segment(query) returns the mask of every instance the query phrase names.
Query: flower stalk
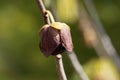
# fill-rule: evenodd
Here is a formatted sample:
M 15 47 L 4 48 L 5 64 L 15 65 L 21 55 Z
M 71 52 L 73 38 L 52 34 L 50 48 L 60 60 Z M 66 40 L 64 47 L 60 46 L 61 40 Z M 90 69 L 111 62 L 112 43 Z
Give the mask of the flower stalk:
M 37 0 L 39 7 L 45 22 L 47 25 L 50 25 L 50 19 L 52 23 L 55 22 L 55 21 L 51 13 L 49 13 L 51 12 L 46 10 L 44 5 L 42 1 L 43 0 Z M 58 73 L 60 80 L 67 80 L 67 79 L 64 69 L 62 59 L 62 55 L 60 54 L 55 54 L 54 57 L 55 55 L 56 64 L 58 72 Z M 59 47 L 56 49 L 58 50 L 54 49 L 57 51 L 59 51 Z M 46 39 L 45 37 L 44 39 Z M 52 36 L 53 38 L 53 35 Z M 44 41 L 44 40 L 43 39 L 43 41 Z M 56 45 L 56 44 L 55 43 L 55 45 Z M 60 48 L 61 50 L 61 47 Z M 48 51 L 48 48 L 47 49 Z M 43 50 L 44 52 L 44 49 Z M 48 55 L 48 54 L 47 53 L 47 55 Z

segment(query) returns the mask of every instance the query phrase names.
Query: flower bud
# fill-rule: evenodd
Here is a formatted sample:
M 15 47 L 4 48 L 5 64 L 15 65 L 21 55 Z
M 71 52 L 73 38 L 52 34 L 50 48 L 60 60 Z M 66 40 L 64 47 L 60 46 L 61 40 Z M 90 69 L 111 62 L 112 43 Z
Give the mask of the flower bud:
M 40 34 L 39 32 L 40 38 L 41 39 L 39 45 L 40 49 L 43 53 L 45 56 L 55 55 L 60 54 L 65 51 L 67 51 L 71 52 L 73 48 L 73 46 L 71 36 L 69 27 L 64 23 L 56 22 L 50 25 L 44 25 L 41 29 Z

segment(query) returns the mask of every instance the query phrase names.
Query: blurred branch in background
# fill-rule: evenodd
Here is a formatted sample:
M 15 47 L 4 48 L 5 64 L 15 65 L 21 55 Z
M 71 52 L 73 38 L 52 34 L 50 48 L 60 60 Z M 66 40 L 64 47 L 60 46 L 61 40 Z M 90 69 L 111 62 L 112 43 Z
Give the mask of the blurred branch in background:
M 66 52 L 68 53 L 68 58 L 69 58 L 71 62 L 73 67 L 81 79 L 82 80 L 89 80 L 88 76 L 87 75 L 84 71 L 82 67 L 82 66 L 77 58 L 77 57 L 74 51 L 70 52 Z
M 93 47 L 100 58 L 99 60 L 104 60 L 102 61 L 106 64 L 104 66 L 102 62 L 100 64 L 98 61 L 97 65 L 94 65 L 94 63 L 90 63 L 92 64 L 90 65 L 85 66 L 88 68 L 85 69 L 87 74 L 88 74 L 91 80 L 99 80 L 97 79 L 102 80 L 119 80 L 119 74 L 118 72 L 119 69 L 120 71 L 119 66 L 120 62 L 117 53 L 111 53 L 116 50 L 113 48 L 111 49 L 114 50 L 109 53 L 108 49 L 110 48 L 108 47 L 113 47 L 112 45 L 110 41 L 109 43 L 109 39 L 107 35 L 104 30 L 104 29 L 102 30 L 100 29 L 101 30 L 101 34 L 97 34 L 100 33 L 99 29 L 99 28 L 103 28 L 101 27 L 103 26 L 98 26 L 98 24 L 95 24 L 91 18 L 91 16 L 89 16 L 86 10 L 82 3 L 80 1 L 79 6 L 80 6 L 78 12 L 79 10 L 79 27 L 82 32 L 85 42 L 88 47 Z M 115 67 L 116 68 L 116 66 L 118 70 L 117 70 L 115 69 L 114 70 L 114 67 L 111 67 L 111 64 L 110 67 L 105 59 L 108 59 L 108 61 L 112 61 L 111 60 L 115 63 L 112 64 L 115 64 Z M 88 12 L 91 11 L 92 16 L 93 17 L 96 17 L 92 12 L 90 8 L 92 7 L 88 6 L 87 6 L 90 10 Z M 106 39 L 106 41 L 101 41 L 101 37 L 102 39 Z M 94 75 L 95 74 L 96 75 L 92 76 L 91 77 L 92 71 Z M 108 76 L 102 76 L 104 75 L 110 75 Z M 115 70 L 117 74 L 114 73 Z M 100 25 L 102 24 L 99 21 Z M 111 56 L 110 54 L 112 54 L 112 58 Z M 107 67 L 106 68 L 106 69 L 103 68 Z M 95 28 L 98 27 L 97 29 Z M 95 69 L 96 66 L 96 71 Z M 118 77 L 117 75 L 118 73 Z M 92 18 L 93 19 L 95 18 Z M 94 70 L 91 70 L 92 69 Z M 110 70 L 107 70 L 108 69 Z M 112 77 L 109 77 L 110 76 Z
M 117 67 L 120 73 L 120 60 L 118 54 L 117 56 L 117 52 L 112 44 L 112 43 L 109 37 L 106 32 L 105 32 L 102 24 L 99 19 L 96 9 L 94 5 L 93 0 L 83 0 L 85 4 L 85 6 L 86 6 L 89 13 L 90 13 L 90 17 L 94 25 L 95 26 L 92 26 L 95 30 L 99 39 L 100 42 L 99 43 L 100 45 L 99 46 L 103 47 L 104 51 L 104 54 L 102 51 L 100 54 L 103 58 L 105 53 L 107 56 L 107 57 L 111 58 Z
M 94 6 L 91 1 L 92 0 L 84 0 L 85 3 L 89 13 L 90 13 L 90 17 L 87 13 L 84 7 L 80 2 L 80 6 L 79 15 L 80 28 L 83 34 L 83 36 L 87 45 L 87 46 L 91 47 L 90 46 L 94 48 L 97 54 L 101 57 L 107 57 L 113 60 L 113 61 L 117 67 L 120 72 L 120 61 L 116 51 L 111 42 L 108 36 L 105 32 L 101 23 L 99 20 L 97 13 Z

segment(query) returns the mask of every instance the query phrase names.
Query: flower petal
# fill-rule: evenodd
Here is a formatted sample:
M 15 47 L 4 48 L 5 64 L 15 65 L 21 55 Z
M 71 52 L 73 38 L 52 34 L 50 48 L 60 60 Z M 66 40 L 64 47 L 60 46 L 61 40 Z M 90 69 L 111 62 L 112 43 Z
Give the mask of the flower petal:
M 60 44 L 60 40 L 59 31 L 51 27 L 49 26 L 51 25 L 44 25 L 41 31 L 40 32 L 40 36 L 41 40 L 39 46 L 41 50 L 44 54 L 46 56 L 47 56 L 51 55 L 58 46 Z
M 65 48 L 67 51 L 71 52 L 73 49 L 73 45 L 71 37 L 70 31 L 67 27 L 67 25 L 64 25 L 60 31 L 60 33 L 62 44 Z

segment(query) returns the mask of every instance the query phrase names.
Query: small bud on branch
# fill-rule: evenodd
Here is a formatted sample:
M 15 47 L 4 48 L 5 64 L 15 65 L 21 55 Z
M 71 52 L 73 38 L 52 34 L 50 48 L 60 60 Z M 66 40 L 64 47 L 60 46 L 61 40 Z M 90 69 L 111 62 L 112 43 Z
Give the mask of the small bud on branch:
M 41 50 L 44 54 L 46 56 L 55 55 L 60 54 L 66 50 L 67 51 L 71 52 L 73 48 L 72 40 L 71 38 L 70 29 L 65 23 L 55 22 L 50 25 L 45 25 L 41 28 L 40 32 L 39 36 L 40 35 L 41 40 L 39 46 Z

